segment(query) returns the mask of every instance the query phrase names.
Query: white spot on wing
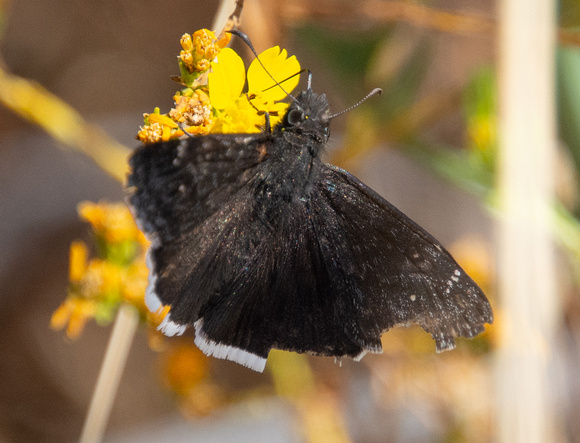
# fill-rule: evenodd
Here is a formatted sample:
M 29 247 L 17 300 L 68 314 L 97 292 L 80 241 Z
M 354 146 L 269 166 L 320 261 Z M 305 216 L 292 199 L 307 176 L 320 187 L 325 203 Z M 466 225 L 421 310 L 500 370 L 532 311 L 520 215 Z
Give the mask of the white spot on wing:
M 242 349 L 216 342 L 207 337 L 203 330 L 203 319 L 198 319 L 194 325 L 196 332 L 195 343 L 204 354 L 220 359 L 224 359 L 236 362 L 248 368 L 258 372 L 263 372 L 267 359 Z
M 155 285 L 157 277 L 152 255 L 152 251 L 157 248 L 158 248 L 160 243 L 156 233 L 147 234 L 139 217 L 136 216 L 137 212 L 128 199 L 128 207 L 139 229 L 144 232 L 147 238 L 151 242 L 146 254 L 146 265 L 149 270 L 148 281 L 144 302 L 147 308 L 154 313 L 158 313 L 161 309 L 163 305 L 159 298 L 155 292 Z
M 186 154 L 187 144 L 187 140 L 182 140 L 177 147 L 177 155 L 179 159 L 183 159 L 184 158 Z
M 187 327 L 186 325 L 181 325 L 174 322 L 169 319 L 170 314 L 165 316 L 162 322 L 157 329 L 169 337 L 176 335 L 182 335 L 185 331 Z
M 417 297 L 416 296 L 415 294 L 411 294 L 410 296 L 410 300 L 413 301 L 415 301 Z
M 162 309 L 162 304 L 159 298 L 155 292 L 155 285 L 157 278 L 155 268 L 152 257 L 152 253 L 153 249 L 157 246 L 158 242 L 157 238 L 155 236 L 146 254 L 146 264 L 149 270 L 148 283 L 145 298 L 145 304 L 150 311 L 154 313 L 158 313 Z
M 459 277 L 461 274 L 460 270 L 456 270 L 455 269 L 454 274 Z
M 451 280 L 455 281 L 453 282 L 457 282 L 459 281 L 458 277 L 454 275 L 455 276 L 451 276 Z
M 162 308 L 162 304 L 155 292 L 154 293 L 153 287 L 154 287 L 151 283 L 151 277 L 147 288 L 145 296 L 145 301 L 144 299 L 145 304 L 150 311 L 154 313 L 158 313 Z
M 368 350 L 364 349 L 357 355 L 353 357 L 353 360 L 359 362 L 368 352 Z

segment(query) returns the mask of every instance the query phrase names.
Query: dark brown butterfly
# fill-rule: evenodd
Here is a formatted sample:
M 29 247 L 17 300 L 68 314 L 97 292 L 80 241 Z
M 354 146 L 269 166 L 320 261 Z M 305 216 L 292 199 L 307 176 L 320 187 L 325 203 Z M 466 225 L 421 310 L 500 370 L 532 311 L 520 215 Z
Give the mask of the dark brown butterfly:
M 280 125 L 256 134 L 216 134 L 141 146 L 130 159 L 129 203 L 141 227 L 153 241 L 149 252 L 150 282 L 146 297 L 147 307 L 156 312 L 163 304 L 172 307 L 161 328 L 168 335 L 181 335 L 188 326 L 195 327 L 195 342 L 205 354 L 234 361 L 257 371 L 263 371 L 269 351 L 274 348 L 323 356 L 362 358 L 367 352 L 382 353 L 381 335 L 394 326 L 417 324 L 432 335 L 438 351 L 453 349 L 456 336 L 475 337 L 494 319 L 491 308 L 482 291 L 437 240 L 358 179 L 342 169 L 322 162 L 320 155 L 329 137 L 330 112 L 326 97 L 313 92 L 308 81 L 308 89 L 293 99 Z

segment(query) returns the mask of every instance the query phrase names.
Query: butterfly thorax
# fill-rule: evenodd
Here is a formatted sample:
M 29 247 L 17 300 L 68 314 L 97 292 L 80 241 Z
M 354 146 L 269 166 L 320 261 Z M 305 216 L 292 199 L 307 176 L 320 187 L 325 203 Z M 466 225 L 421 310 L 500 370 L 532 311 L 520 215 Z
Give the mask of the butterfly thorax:
M 328 102 L 324 94 L 319 95 L 308 90 L 301 93 L 289 107 L 281 124 L 274 128 L 272 145 L 268 149 L 269 153 L 267 166 L 262 169 L 260 176 L 256 181 L 256 199 L 261 217 L 271 223 L 275 223 L 285 213 L 279 209 L 285 205 L 304 204 L 320 171 L 321 162 L 318 157 L 321 149 L 327 141 L 329 136 L 329 111 Z
M 298 148 L 309 147 L 313 156 L 317 156 L 320 149 L 328 140 L 330 134 L 329 127 L 329 106 L 327 98 L 324 94 L 316 94 L 310 90 L 306 90 L 299 94 L 293 103 L 291 103 L 282 121 L 274 130 L 275 135 L 279 133 L 286 142 Z

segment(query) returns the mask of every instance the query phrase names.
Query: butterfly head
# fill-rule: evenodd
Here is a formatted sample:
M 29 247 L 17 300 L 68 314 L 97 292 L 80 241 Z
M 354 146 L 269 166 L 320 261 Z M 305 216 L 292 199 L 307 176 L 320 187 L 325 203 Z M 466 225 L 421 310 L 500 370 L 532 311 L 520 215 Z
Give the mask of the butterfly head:
M 297 96 L 295 100 L 290 105 L 281 124 L 281 130 L 286 133 L 289 133 L 307 137 L 317 144 L 323 144 L 327 142 L 330 134 L 329 125 L 330 121 L 329 104 L 325 94 L 317 94 L 308 89 Z

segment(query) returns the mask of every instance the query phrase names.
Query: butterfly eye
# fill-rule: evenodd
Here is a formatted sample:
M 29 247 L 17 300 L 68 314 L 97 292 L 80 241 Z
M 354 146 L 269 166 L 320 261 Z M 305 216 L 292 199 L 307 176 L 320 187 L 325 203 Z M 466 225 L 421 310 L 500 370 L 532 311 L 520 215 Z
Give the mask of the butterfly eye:
M 298 109 L 293 109 L 288 113 L 287 117 L 287 121 L 289 125 L 295 125 L 301 121 L 303 119 L 304 115 L 302 111 Z

